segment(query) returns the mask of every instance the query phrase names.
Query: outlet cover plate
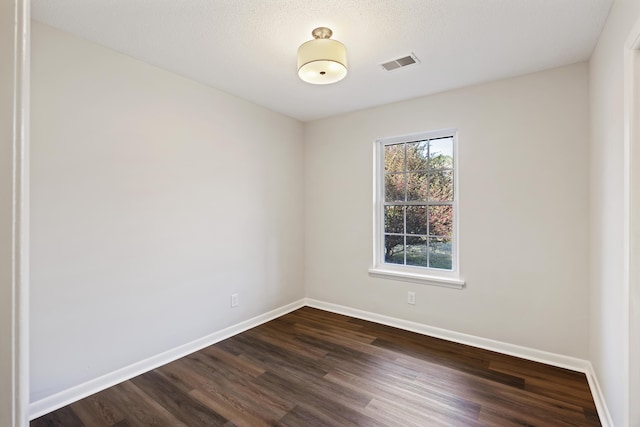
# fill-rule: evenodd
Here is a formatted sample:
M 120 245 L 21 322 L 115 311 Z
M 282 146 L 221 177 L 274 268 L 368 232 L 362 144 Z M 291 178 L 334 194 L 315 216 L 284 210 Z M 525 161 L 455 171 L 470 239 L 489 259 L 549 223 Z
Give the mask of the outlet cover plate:
M 407 303 L 413 305 L 415 305 L 415 292 L 409 291 L 407 297 Z

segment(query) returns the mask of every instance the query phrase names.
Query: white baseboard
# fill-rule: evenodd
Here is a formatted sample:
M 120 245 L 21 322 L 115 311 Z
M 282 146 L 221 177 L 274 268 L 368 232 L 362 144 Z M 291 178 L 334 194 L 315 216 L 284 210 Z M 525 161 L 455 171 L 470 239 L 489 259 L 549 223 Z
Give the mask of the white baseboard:
M 302 299 L 224 329 L 180 346 L 122 368 L 107 374 L 31 403 L 29 407 L 29 419 L 31 420 L 127 380 L 171 362 L 216 343 L 281 316 L 304 306 L 306 302 Z
M 307 298 L 304 305 L 327 311 L 402 329 L 433 337 L 488 350 L 546 364 L 579 372 L 584 373 L 586 377 L 603 427 L 614 427 L 591 363 L 585 360 L 498 341 L 426 325 L 419 323 L 391 317 L 335 304 Z
M 585 372 L 598 414 L 603 427 L 615 427 L 609 411 L 596 375 L 591 362 L 588 362 L 588 372 Z
M 426 335 L 547 364 L 580 372 L 585 374 L 603 427 L 614 427 L 593 368 L 589 361 L 493 340 L 461 333 L 339 305 L 306 298 L 286 305 L 209 335 L 128 366 L 34 402 L 29 405 L 29 412 L 31 420 L 149 371 L 276 318 L 302 307 L 308 306 L 386 325 Z

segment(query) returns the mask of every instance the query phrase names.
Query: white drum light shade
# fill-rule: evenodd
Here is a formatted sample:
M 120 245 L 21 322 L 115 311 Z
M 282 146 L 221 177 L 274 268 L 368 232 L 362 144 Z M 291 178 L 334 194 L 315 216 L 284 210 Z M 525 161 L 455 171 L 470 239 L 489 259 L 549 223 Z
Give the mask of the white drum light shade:
M 314 84 L 328 84 L 337 82 L 343 79 L 347 73 L 347 65 L 346 48 L 342 43 L 330 39 L 332 32 L 329 28 L 321 27 L 313 30 L 312 34 L 315 38 L 303 44 L 299 47 L 297 56 L 298 62 L 298 75 L 303 81 Z

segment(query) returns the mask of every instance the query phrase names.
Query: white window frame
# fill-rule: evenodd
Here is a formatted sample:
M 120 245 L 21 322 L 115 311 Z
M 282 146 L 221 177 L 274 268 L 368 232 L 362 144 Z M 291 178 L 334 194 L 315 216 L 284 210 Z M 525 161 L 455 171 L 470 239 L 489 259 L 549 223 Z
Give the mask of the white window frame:
M 379 139 L 374 142 L 374 163 L 373 167 L 374 197 L 373 265 L 369 270 L 369 275 L 373 277 L 461 289 L 465 287 L 465 281 L 459 277 L 459 255 L 458 251 L 459 233 L 458 221 L 459 215 L 458 202 L 459 198 L 458 159 L 458 138 L 456 129 L 443 129 L 435 131 L 423 132 Z M 435 139 L 445 137 L 453 137 L 454 177 L 453 223 L 452 248 L 452 269 L 448 270 L 388 263 L 384 262 L 384 253 L 383 249 L 384 235 L 384 149 L 386 145 Z

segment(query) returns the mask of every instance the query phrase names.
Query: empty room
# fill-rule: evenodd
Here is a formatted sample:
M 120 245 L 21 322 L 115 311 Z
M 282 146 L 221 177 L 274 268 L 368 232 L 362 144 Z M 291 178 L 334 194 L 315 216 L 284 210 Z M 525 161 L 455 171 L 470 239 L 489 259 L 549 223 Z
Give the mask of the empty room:
M 535 426 L 558 425 L 640 427 L 640 97 L 640 2 L 636 0 L 297 0 L 89 1 L 3 0 L 1 32 L 2 78 L 1 219 L 2 327 L 0 426 Z

